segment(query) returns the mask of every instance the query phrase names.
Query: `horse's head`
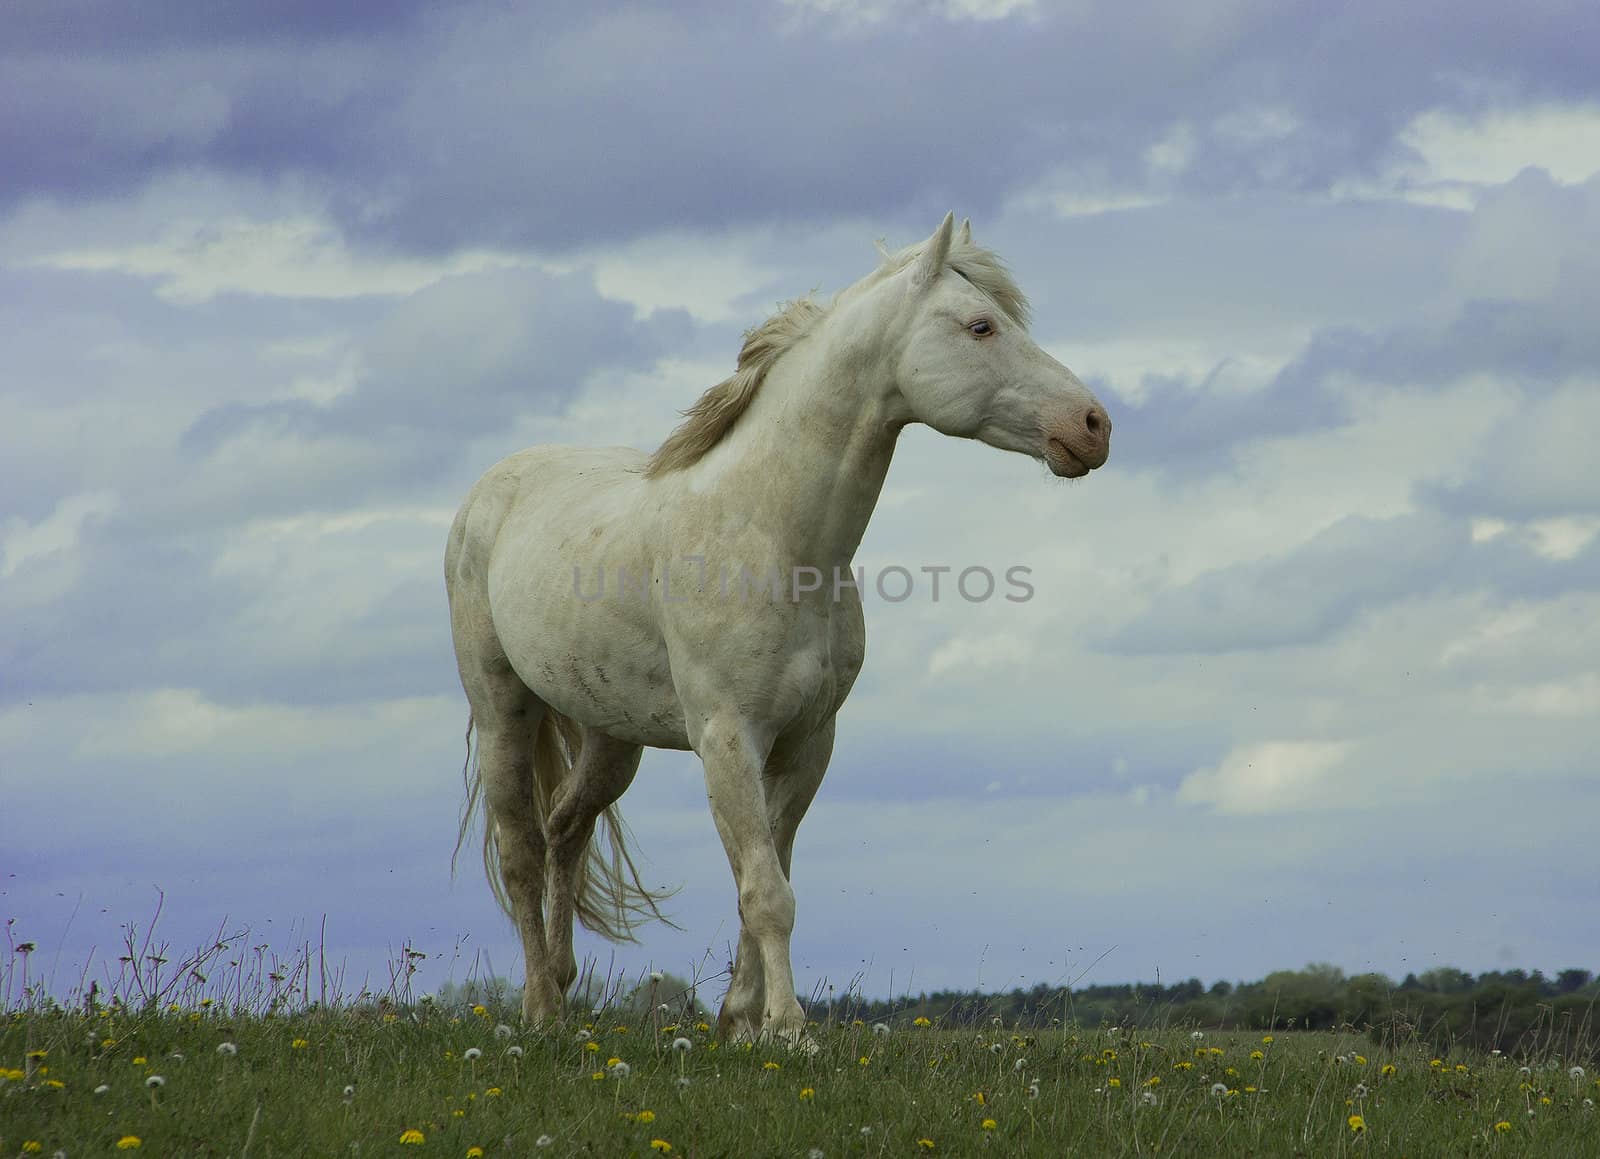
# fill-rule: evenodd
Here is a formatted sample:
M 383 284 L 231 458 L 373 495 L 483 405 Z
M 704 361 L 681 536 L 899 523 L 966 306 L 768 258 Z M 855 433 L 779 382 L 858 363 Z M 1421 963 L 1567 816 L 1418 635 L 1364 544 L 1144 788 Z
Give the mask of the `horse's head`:
M 1092 392 L 1066 367 L 1041 349 L 1027 333 L 1026 302 L 994 255 L 973 245 L 967 224 L 957 232 L 950 214 L 894 281 L 904 285 L 903 314 L 905 321 L 892 408 L 898 420 L 921 422 L 946 435 L 971 438 L 1044 461 L 1055 475 L 1078 478 L 1107 462 L 1112 421 Z

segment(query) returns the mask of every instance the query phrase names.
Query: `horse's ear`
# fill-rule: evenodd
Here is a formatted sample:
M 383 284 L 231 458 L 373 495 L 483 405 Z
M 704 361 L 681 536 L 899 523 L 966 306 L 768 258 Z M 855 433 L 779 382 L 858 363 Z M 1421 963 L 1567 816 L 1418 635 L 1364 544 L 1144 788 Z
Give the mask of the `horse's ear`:
M 954 227 L 953 213 L 948 213 L 941 224 L 924 246 L 917 260 L 914 279 L 917 284 L 929 284 L 938 278 L 947 261 L 952 242 Z
M 959 243 L 966 247 L 972 245 L 972 236 L 970 218 L 964 218 L 960 227 L 958 238 Z

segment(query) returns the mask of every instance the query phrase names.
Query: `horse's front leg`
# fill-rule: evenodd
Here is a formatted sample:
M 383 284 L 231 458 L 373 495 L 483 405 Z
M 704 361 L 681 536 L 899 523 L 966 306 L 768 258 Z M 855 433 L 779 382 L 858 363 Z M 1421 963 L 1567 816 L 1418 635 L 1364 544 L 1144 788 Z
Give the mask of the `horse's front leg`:
M 790 951 L 796 904 L 788 882 L 794 835 L 825 773 L 833 745 L 832 720 L 801 743 L 776 746 L 766 761 L 764 774 L 750 778 L 756 793 L 730 794 L 724 801 L 728 816 L 719 807 L 711 761 L 707 759 L 707 780 L 713 811 L 738 884 L 741 921 L 740 939 L 730 986 L 719 1017 L 719 1034 L 733 1039 L 775 1033 L 796 1044 L 801 1040 L 805 1020 L 795 996 Z M 736 818 L 740 805 L 754 813 L 752 795 L 759 801 L 759 830 L 749 817 Z

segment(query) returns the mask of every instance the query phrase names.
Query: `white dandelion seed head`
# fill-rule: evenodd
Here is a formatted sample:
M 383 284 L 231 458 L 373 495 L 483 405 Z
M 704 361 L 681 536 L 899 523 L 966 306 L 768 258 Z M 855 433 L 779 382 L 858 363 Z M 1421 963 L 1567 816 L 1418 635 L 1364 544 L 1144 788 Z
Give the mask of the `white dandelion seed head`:
M 541 1134 L 535 1141 L 535 1146 L 539 1148 L 546 1148 L 552 1145 L 555 1140 L 547 1134 Z
M 1501 1056 L 1502 1052 L 1500 1048 L 1495 1048 L 1490 1051 L 1492 1057 L 1497 1057 Z
M 867 1137 L 872 1134 L 873 1128 L 869 1125 L 863 1125 L 859 1130 L 860 1136 Z
M 230 1041 L 226 1041 L 218 1044 L 216 1048 L 216 1054 L 225 1057 L 231 1057 L 236 1055 L 238 1051 L 237 1045 Z
M 692 1047 L 692 1042 L 686 1037 L 679 1036 L 675 1038 L 671 1044 L 674 1051 L 683 1052 L 689 1051 Z
M 1582 1105 L 1586 1110 L 1592 1110 L 1594 1106 L 1594 1102 L 1592 1098 L 1584 1098 Z
M 430 1005 L 435 1002 L 435 998 L 433 994 L 429 993 L 423 993 L 419 999 L 419 1003 L 425 1005 Z
M 1532 1072 L 1530 1067 L 1525 1065 L 1520 1067 L 1519 1068 L 1519 1075 L 1524 1078 L 1530 1077 Z
M 626 1079 L 631 1073 L 631 1066 L 625 1062 L 619 1061 L 610 1067 L 612 1074 L 619 1079 Z
M 988 1048 L 991 1053 L 997 1055 L 1002 1053 L 1004 1048 L 1001 1043 L 996 1042 L 990 1044 Z
M 580 1029 L 575 1033 L 574 1040 L 580 1043 L 591 1040 L 593 1037 L 592 1033 L 586 1029 Z
M 1147 1105 L 1156 1105 L 1158 1101 L 1156 1093 L 1150 1090 L 1146 1090 L 1141 1093 L 1141 1102 Z
M 1583 1067 L 1574 1065 L 1568 1071 L 1569 1078 L 1575 1081 L 1580 1081 L 1585 1077 L 1586 1073 Z
M 1205 1035 L 1202 1031 L 1194 1030 L 1190 1036 L 1192 1041 L 1198 1042 L 1204 1039 Z
M 1335 1061 L 1340 1064 L 1348 1064 L 1348 1057 L 1343 1054 L 1335 1056 Z
M 670 1013 L 670 1009 L 669 1005 L 665 1003 L 662 1003 L 658 1005 L 657 1009 L 659 1013 L 666 1014 Z
M 514 1034 L 512 1027 L 506 1024 L 498 1024 L 493 1031 L 495 1037 L 502 1040 L 511 1038 Z
M 1034 1079 L 1028 1085 L 1027 1091 L 1029 1099 L 1038 1099 L 1040 1092 L 1038 1080 Z
M 822 1149 L 818 1148 L 811 1148 L 808 1152 L 808 1159 L 825 1159 L 825 1155 Z
M 348 1084 L 343 1089 L 343 1098 L 347 1101 L 353 1099 L 355 1092 L 355 1088 L 353 1084 Z
M 523 1047 L 514 1044 L 508 1047 L 505 1052 L 508 1057 L 520 1059 L 524 1053 Z
M 1026 1068 L 1028 1060 L 1023 1057 L 1018 1057 L 1013 1064 L 1013 1069 L 1014 1073 L 1020 1073 Z
M 1210 1091 L 1211 1095 L 1218 1097 L 1224 1097 L 1228 1093 L 1228 1089 L 1225 1084 L 1219 1082 L 1212 1084 Z
M 886 1036 L 890 1033 L 890 1027 L 885 1023 L 884 1022 L 873 1023 L 872 1030 L 873 1035 L 881 1037 Z
M 186 1057 L 182 1052 L 174 1051 L 169 1054 L 169 1058 L 174 1061 L 181 1063 L 185 1061 Z
M 149 1088 L 155 1089 L 164 1086 L 166 1081 L 164 1077 L 158 1074 L 152 1074 L 145 1079 L 145 1085 Z
M 93 1093 L 98 1096 L 106 1093 L 112 1088 L 107 1084 L 101 1084 L 94 1088 Z
M 687 1075 L 681 1076 L 677 1079 L 677 1086 L 681 1089 L 687 1089 L 691 1084 L 691 1080 Z
M 649 975 L 650 981 L 654 983 L 662 982 L 664 974 L 660 971 L 651 971 Z
M 474 1061 L 482 1057 L 482 1052 L 480 1048 L 476 1047 L 469 1047 L 463 1053 L 463 1058 L 468 1061 Z
M 1360 1099 L 1367 1097 L 1368 1091 L 1364 1084 L 1357 1084 L 1353 1093 L 1355 1098 Z

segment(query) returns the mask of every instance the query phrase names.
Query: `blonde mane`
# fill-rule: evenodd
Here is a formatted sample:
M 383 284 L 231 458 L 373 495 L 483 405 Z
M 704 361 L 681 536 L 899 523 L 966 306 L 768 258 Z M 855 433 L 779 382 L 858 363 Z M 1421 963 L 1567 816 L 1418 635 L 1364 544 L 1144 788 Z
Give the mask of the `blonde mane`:
M 827 307 L 806 296 L 783 305 L 778 312 L 758 326 L 746 331 L 734 374 L 707 390 L 684 414 L 683 420 L 648 460 L 643 473 L 651 478 L 694 464 L 722 440 L 748 408 L 771 369 L 786 352 L 815 329 L 843 299 L 877 284 L 911 265 L 927 243 L 923 241 L 891 254 L 879 243 L 885 260 L 871 275 L 839 292 Z M 954 241 L 945 265 L 985 294 L 1009 321 L 1026 328 L 1031 308 L 1000 257 L 968 241 Z

